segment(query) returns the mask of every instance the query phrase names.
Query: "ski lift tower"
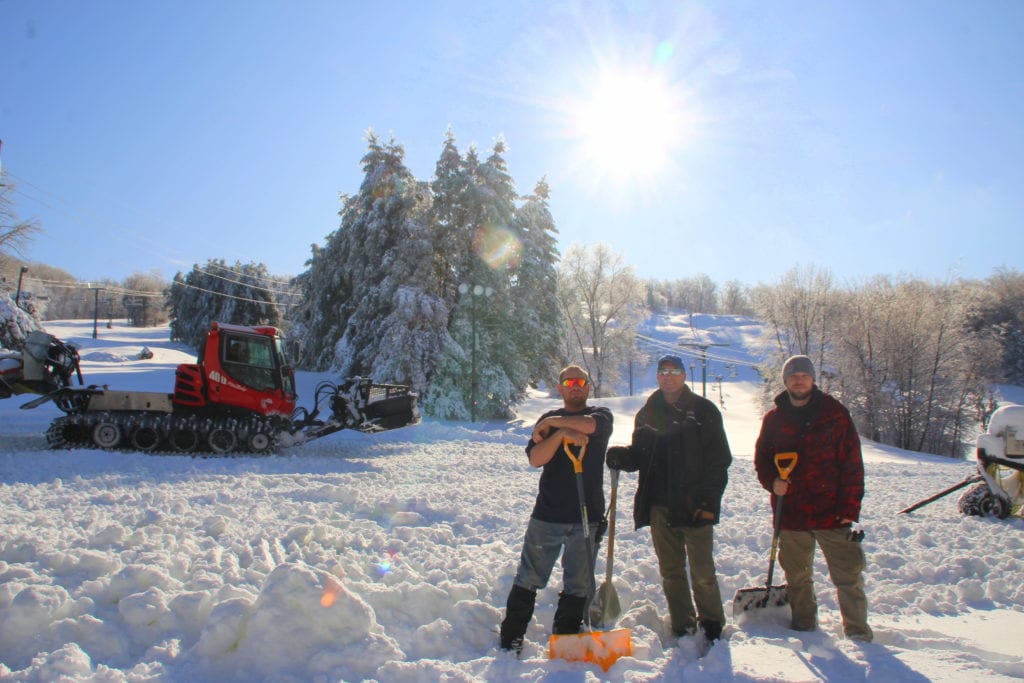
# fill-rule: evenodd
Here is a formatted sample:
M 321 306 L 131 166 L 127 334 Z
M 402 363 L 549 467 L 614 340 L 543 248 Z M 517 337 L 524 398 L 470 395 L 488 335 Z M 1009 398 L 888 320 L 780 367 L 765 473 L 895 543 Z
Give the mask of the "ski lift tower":
M 679 342 L 679 346 L 699 349 L 701 353 L 702 381 L 702 396 L 706 398 L 707 361 L 707 349 L 711 347 L 726 346 L 730 344 L 720 343 L 715 343 Z

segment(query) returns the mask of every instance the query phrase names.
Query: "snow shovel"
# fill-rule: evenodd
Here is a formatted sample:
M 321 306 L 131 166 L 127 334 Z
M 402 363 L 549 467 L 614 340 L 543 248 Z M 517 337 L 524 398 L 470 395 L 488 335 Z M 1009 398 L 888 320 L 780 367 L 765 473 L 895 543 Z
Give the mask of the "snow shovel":
M 774 513 L 774 527 L 766 585 L 762 587 L 745 588 L 738 590 L 734 597 L 733 604 L 733 613 L 734 619 L 745 612 L 771 606 L 782 606 L 788 604 L 789 600 L 786 585 L 773 586 L 772 583 L 781 527 L 781 515 L 784 495 L 777 497 Z M 798 457 L 795 451 L 775 454 L 775 464 L 782 480 L 787 482 L 789 476 L 796 464 Z
M 577 634 L 551 634 L 549 641 L 549 658 L 557 658 L 569 661 L 583 661 L 597 663 L 606 672 L 621 656 L 632 656 L 631 629 L 619 629 L 608 631 L 592 631 L 589 609 L 594 593 L 594 567 L 593 544 L 590 537 L 588 516 L 583 483 L 583 459 L 585 455 L 585 445 L 581 445 L 578 457 L 573 455 L 568 438 L 563 440 L 563 449 L 572 462 L 575 474 L 577 493 L 581 510 L 581 518 L 587 545 L 587 557 L 590 586 L 587 604 L 583 612 L 586 630 Z
M 613 623 L 621 613 L 621 607 L 619 597 L 612 581 L 614 550 L 615 520 L 619 471 L 610 469 L 611 483 L 610 501 L 607 514 L 608 524 L 608 547 L 605 579 L 599 588 L 590 608 L 590 621 L 603 627 Z

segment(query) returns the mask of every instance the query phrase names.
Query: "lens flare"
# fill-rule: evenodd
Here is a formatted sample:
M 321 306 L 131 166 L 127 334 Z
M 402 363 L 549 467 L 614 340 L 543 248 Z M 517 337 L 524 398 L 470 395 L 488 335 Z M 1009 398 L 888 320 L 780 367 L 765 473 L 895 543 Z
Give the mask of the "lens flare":
M 515 268 L 519 263 L 521 258 L 522 246 L 518 238 L 505 227 L 489 224 L 478 230 L 474 238 L 473 247 L 475 253 L 493 270 L 506 270 Z
M 376 567 L 378 574 L 382 577 L 390 573 L 394 568 L 397 556 L 397 551 L 391 550 L 385 552 L 388 557 L 377 563 Z
M 655 65 L 660 65 L 668 63 L 672 57 L 674 52 L 674 47 L 669 41 L 662 41 L 657 46 L 655 50 L 654 61 Z
M 325 608 L 331 607 L 335 602 L 339 593 L 341 592 L 341 585 L 333 581 L 328 581 L 324 587 L 320 602 L 321 606 Z

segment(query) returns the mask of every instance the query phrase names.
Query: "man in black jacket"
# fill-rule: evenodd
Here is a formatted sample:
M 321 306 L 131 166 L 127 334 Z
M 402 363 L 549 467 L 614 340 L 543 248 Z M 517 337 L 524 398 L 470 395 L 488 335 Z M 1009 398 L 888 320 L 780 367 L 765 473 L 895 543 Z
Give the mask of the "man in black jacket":
M 727 472 L 732 459 L 720 412 L 712 402 L 696 395 L 687 387 L 685 369 L 679 356 L 667 355 L 659 360 L 657 371 L 659 389 L 652 394 L 636 416 L 632 444 L 628 447 L 613 447 L 608 450 L 607 463 L 610 468 L 640 472 L 634 504 L 634 520 L 637 529 L 650 525 L 674 635 L 681 636 L 695 633 L 699 625 L 709 642 L 719 639 L 725 621 L 724 610 L 713 557 L 713 527 L 719 520 L 721 500 L 728 480 Z

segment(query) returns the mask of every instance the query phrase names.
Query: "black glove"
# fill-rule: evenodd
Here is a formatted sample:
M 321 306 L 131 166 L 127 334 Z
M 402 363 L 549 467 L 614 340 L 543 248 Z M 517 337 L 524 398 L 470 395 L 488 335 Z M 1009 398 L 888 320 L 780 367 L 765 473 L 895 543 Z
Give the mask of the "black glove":
M 632 446 L 636 454 L 640 457 L 648 458 L 653 451 L 658 437 L 658 432 L 652 427 L 645 425 L 638 428 L 633 432 L 632 439 Z
M 610 446 L 606 452 L 606 464 L 609 469 L 620 470 L 627 466 L 630 455 L 630 451 L 629 447 L 621 446 Z

